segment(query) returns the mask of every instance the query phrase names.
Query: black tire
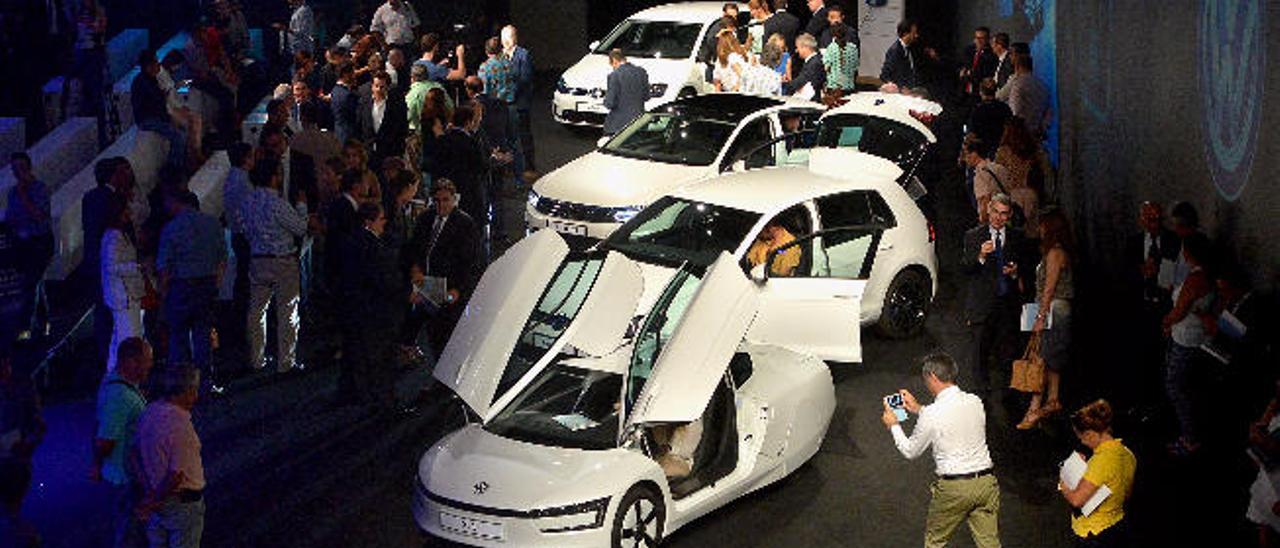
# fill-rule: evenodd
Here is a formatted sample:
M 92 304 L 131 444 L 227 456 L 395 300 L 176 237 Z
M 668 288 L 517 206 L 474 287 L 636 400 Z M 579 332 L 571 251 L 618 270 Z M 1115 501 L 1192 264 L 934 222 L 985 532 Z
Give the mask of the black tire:
M 637 485 L 630 488 L 620 502 L 612 523 L 612 547 L 617 548 L 645 547 L 649 548 L 656 547 L 662 542 L 665 519 L 665 507 L 661 494 L 646 486 Z
M 696 89 L 686 87 L 681 90 L 677 96 L 677 100 L 686 99 L 697 95 Z
M 927 275 L 915 268 L 900 271 L 892 281 L 886 293 L 877 327 L 878 333 L 886 338 L 903 339 L 917 336 L 924 328 L 932 295 L 931 283 Z

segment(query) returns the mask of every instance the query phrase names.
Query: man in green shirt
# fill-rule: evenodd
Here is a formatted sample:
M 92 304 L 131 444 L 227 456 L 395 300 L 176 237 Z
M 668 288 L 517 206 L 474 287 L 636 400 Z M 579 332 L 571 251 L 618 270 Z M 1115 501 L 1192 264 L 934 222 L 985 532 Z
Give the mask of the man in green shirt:
M 127 462 L 136 440 L 136 426 L 147 403 L 139 388 L 145 382 L 153 363 L 152 349 L 146 341 L 137 337 L 130 337 L 121 342 L 118 349 L 118 364 L 115 371 L 105 376 L 98 390 L 96 415 L 97 427 L 94 443 L 94 466 L 92 472 L 93 479 L 107 483 L 113 492 L 114 547 L 134 545 L 145 539 L 141 523 L 134 516 L 133 508 L 139 499 L 138 485 L 131 477 Z
M 428 92 L 432 89 L 440 89 L 445 92 L 445 100 L 447 108 L 453 110 L 453 103 L 448 93 L 441 84 L 430 79 L 427 67 L 422 64 L 414 64 L 410 71 L 411 84 L 406 97 L 409 127 L 412 132 L 419 129 L 421 115 Z

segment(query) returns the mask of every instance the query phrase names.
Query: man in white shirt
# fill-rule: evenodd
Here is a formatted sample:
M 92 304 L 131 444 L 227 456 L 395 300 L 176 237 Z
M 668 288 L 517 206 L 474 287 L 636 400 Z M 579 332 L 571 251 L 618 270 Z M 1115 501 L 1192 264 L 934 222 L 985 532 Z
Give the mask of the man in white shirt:
M 999 491 L 985 437 L 985 413 L 982 402 L 977 396 L 964 392 L 955 384 L 958 368 L 954 360 L 946 354 L 938 353 L 925 357 L 922 362 L 922 377 L 928 389 L 936 398 L 933 404 L 922 407 L 907 389 L 900 389 L 905 409 L 920 416 L 911 437 L 905 434 L 893 410 L 885 402 L 882 421 L 892 433 L 896 447 L 907 459 L 914 459 L 932 445 L 938 478 L 931 486 L 932 495 L 927 517 L 924 547 L 929 548 L 943 548 L 960 522 L 966 520 L 976 545 L 981 548 L 999 548 L 998 531 Z
M 370 32 L 379 32 L 383 34 L 389 47 L 397 47 L 408 50 L 412 49 L 415 44 L 415 30 L 419 25 L 419 19 L 413 7 L 408 3 L 401 0 L 389 0 L 375 11 L 369 28 Z

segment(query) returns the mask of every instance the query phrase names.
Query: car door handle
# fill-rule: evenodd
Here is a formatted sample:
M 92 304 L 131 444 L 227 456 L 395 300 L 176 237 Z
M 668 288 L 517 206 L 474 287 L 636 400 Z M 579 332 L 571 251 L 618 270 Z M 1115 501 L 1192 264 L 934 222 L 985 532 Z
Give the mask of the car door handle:
M 854 295 L 844 294 L 837 294 L 832 297 L 836 299 L 848 300 L 852 300 L 856 297 Z
M 894 247 L 892 243 L 883 243 L 879 245 L 878 249 L 882 251 L 890 250 Z

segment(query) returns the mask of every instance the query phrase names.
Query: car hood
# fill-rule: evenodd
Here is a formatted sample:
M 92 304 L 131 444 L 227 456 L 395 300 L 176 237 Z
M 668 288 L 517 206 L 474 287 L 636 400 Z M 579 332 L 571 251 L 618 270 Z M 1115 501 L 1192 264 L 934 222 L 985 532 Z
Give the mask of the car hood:
M 533 185 L 533 190 L 540 196 L 561 201 L 605 207 L 645 206 L 672 190 L 703 178 L 709 171 L 709 166 L 691 166 L 634 159 L 593 151 L 546 175 Z
M 489 432 L 476 425 L 470 425 L 447 436 L 426 452 L 419 462 L 418 479 L 430 494 L 463 503 L 490 508 L 526 511 L 585 502 L 612 495 L 611 486 L 621 470 L 652 465 L 652 461 L 627 449 L 585 450 L 539 445 L 509 439 Z
M 612 70 L 607 55 L 591 53 L 585 56 L 577 63 L 564 72 L 562 76 L 567 86 L 590 89 L 605 89 L 608 75 Z M 633 58 L 627 61 L 645 70 L 651 84 L 665 83 L 673 87 L 682 84 L 687 80 L 692 59 L 655 59 Z

